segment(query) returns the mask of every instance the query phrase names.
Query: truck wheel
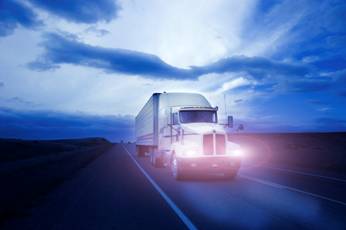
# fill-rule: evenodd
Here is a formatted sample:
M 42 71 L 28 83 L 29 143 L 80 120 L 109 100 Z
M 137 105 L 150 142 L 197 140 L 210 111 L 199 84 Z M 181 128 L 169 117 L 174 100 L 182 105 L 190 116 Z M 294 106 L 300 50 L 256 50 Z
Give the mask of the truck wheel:
M 183 175 L 182 171 L 179 166 L 179 164 L 174 154 L 171 161 L 171 170 L 173 177 L 177 180 L 181 180 L 183 179 Z
M 234 179 L 237 175 L 237 171 L 235 172 L 228 172 L 224 173 L 224 178 L 230 180 Z
M 154 153 L 151 153 L 151 161 L 152 165 L 156 168 L 160 168 L 163 167 L 163 159 L 160 157 L 156 157 Z
M 139 157 L 144 157 L 145 156 L 145 152 L 143 147 L 139 146 L 136 146 L 136 155 Z

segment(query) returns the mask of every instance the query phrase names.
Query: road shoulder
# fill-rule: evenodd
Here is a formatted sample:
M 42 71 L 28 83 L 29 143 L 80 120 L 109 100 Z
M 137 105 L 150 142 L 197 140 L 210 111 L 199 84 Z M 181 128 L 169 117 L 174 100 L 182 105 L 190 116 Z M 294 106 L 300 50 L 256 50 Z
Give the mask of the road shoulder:
M 15 222 L 9 222 L 4 229 L 112 229 L 139 229 L 144 226 L 150 229 L 185 229 L 184 225 L 180 220 L 141 173 L 120 145 L 115 145 L 110 151 L 104 154 L 79 173 L 72 179 L 63 184 L 61 187 L 48 196 L 45 203 L 40 207 L 33 209 L 30 217 L 24 218 Z

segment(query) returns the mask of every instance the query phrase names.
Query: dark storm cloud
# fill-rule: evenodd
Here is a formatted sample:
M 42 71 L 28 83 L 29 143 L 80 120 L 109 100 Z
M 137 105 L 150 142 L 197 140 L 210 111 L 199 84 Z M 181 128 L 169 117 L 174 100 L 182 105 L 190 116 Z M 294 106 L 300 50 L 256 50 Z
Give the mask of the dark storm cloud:
M 15 29 L 20 26 L 27 28 L 35 28 L 43 24 L 38 20 L 37 16 L 30 8 L 25 5 L 20 1 L 12 0 L 0 0 L 0 36 L 6 36 L 12 34 Z
M 52 14 L 56 15 L 69 21 L 72 21 L 78 23 L 95 23 L 99 21 L 109 21 L 117 16 L 117 14 L 120 8 L 115 0 L 71 0 L 48 1 L 46 0 L 29 0 L 33 5 L 43 9 L 47 11 Z
M 100 0 L 96 1 L 92 0 L 72 0 L 74 1 L 66 0 L 53 1 L 39 0 L 29 0 L 30 6 L 19 0 L 0 0 L 0 36 L 6 36 L 12 34 L 15 29 L 19 26 L 27 28 L 36 28 L 43 24 L 38 18 L 36 13 L 34 11 L 35 7 L 45 10 L 49 13 L 60 17 L 72 22 L 81 23 L 95 23 L 101 21 L 109 21 L 116 17 L 120 8 L 116 1 L 112 0 Z M 105 34 L 107 30 L 100 30 L 99 33 Z
M 84 137 L 104 137 L 110 140 L 114 141 L 122 139 L 132 139 L 133 131 L 133 117 L 127 116 L 95 116 L 79 114 L 71 114 L 48 111 L 18 111 L 4 108 L 0 108 L 0 137 L 5 138 L 43 139 L 69 138 Z
M 110 49 L 93 46 L 82 43 L 72 38 L 68 38 L 64 37 L 59 34 L 50 33 L 45 35 L 45 40 L 42 45 L 45 49 L 45 54 L 36 61 L 30 64 L 30 67 L 34 69 L 43 70 L 54 68 L 61 64 L 70 64 L 86 66 L 103 69 L 107 72 L 112 72 L 135 75 L 143 75 L 152 78 L 168 79 L 171 78 L 177 79 L 192 78 L 193 76 L 192 72 L 184 69 L 177 68 L 167 64 L 158 57 L 154 55 L 123 49 Z
M 306 66 L 281 62 L 277 62 L 266 58 L 258 57 L 234 56 L 236 57 L 231 57 L 222 59 L 212 64 L 200 67 L 195 67 L 195 72 L 200 75 L 208 73 L 214 73 L 237 72 L 246 72 L 255 77 L 259 78 L 263 78 L 269 75 L 299 76 L 303 76 L 309 73 L 311 70 Z
M 208 65 L 202 66 L 195 66 L 185 69 L 172 66 L 166 63 L 158 57 L 154 55 L 130 50 L 120 49 L 113 49 L 87 45 L 70 36 L 64 36 L 60 34 L 53 33 L 45 34 L 45 39 L 42 45 L 45 49 L 45 53 L 34 62 L 29 65 L 32 69 L 40 70 L 44 70 L 56 68 L 61 64 L 70 64 L 86 66 L 102 69 L 107 72 L 112 72 L 135 75 L 140 75 L 144 77 L 158 79 L 196 79 L 202 75 L 213 73 L 245 72 L 257 79 L 261 79 L 270 76 L 282 75 L 289 76 L 304 76 L 312 70 L 309 67 L 302 65 L 279 62 L 261 57 L 250 57 L 240 56 L 225 58 Z

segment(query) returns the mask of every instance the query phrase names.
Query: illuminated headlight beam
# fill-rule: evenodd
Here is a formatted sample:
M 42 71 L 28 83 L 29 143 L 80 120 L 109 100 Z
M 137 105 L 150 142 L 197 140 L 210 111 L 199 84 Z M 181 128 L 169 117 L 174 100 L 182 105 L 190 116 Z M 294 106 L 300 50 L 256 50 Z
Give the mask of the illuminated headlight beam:
M 243 157 L 244 155 L 244 153 L 242 149 L 235 149 L 237 150 L 233 150 L 231 154 L 233 155 L 231 156 L 239 157 Z
M 192 157 L 193 156 L 197 156 L 198 154 L 198 152 L 196 150 L 192 149 L 187 149 L 189 150 L 185 150 L 183 154 L 185 156 Z

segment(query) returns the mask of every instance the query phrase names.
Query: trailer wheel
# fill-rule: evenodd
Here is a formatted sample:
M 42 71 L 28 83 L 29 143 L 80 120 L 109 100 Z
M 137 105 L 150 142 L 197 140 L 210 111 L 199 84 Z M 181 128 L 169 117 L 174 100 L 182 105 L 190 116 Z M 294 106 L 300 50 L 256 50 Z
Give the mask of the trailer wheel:
M 136 155 L 139 157 L 144 157 L 145 155 L 145 149 L 143 147 L 136 145 Z
M 180 168 L 179 162 L 178 162 L 176 157 L 175 154 L 173 154 L 171 162 L 171 170 L 173 177 L 177 180 L 182 180 L 184 178 L 182 170 Z

